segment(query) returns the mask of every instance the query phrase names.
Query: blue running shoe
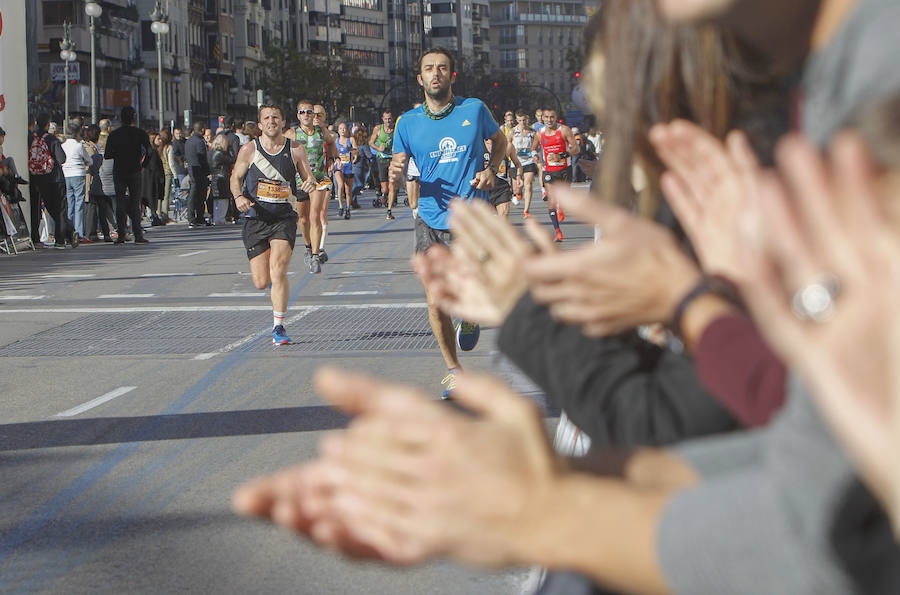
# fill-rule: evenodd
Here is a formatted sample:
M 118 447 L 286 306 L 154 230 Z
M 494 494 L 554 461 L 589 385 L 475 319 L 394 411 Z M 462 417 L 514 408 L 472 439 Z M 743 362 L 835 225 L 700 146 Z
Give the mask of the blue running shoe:
M 285 329 L 283 325 L 278 325 L 274 327 L 272 335 L 274 345 L 287 345 L 291 344 L 291 340 L 286 334 Z
M 456 371 L 451 369 L 441 382 L 441 385 L 445 387 L 441 395 L 442 400 L 452 400 L 452 391 L 455 389 Z
M 470 351 L 475 348 L 480 336 L 480 328 L 478 324 L 464 321 L 459 321 L 456 325 L 456 341 L 460 350 L 465 351 Z

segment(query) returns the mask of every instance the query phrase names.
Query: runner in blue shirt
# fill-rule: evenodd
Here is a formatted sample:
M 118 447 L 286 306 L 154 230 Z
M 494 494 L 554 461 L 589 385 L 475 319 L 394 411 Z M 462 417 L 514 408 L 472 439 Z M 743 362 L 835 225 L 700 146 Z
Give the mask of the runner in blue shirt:
M 507 139 L 483 102 L 477 99 L 455 97 L 451 91 L 456 75 L 454 58 L 447 49 L 431 48 L 420 57 L 417 79 L 424 90 L 425 101 L 423 105 L 403 114 L 396 123 L 390 172 L 391 179 L 396 185 L 402 181 L 408 158 L 413 157 L 420 173 L 420 192 L 418 202 L 418 215 L 415 220 L 415 250 L 422 253 L 435 243 L 449 245 L 451 238 L 449 227 L 449 202 L 455 198 L 489 200 L 489 191 L 493 186 L 498 167 L 506 155 Z M 460 321 L 456 329 L 456 342 L 453 338 L 454 328 L 450 317 L 433 304 L 427 293 L 430 324 L 449 371 L 443 382 L 445 399 L 455 385 L 455 373 L 461 369 L 455 347 L 465 350 L 473 349 L 480 333 L 477 325 Z M 491 158 L 488 167 L 484 168 L 484 142 L 487 138 L 492 140 Z

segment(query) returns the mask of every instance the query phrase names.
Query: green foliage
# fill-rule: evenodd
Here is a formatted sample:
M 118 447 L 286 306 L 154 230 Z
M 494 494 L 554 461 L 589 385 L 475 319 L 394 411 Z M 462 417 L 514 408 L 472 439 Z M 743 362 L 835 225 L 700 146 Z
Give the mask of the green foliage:
M 300 53 L 294 48 L 282 45 L 272 45 L 266 48 L 262 82 L 266 94 L 272 97 L 272 102 L 283 107 L 286 114 L 293 114 L 298 100 L 307 98 L 324 105 L 329 111 L 329 118 L 333 121 L 338 114 L 347 114 L 351 105 L 363 103 L 363 98 L 371 94 L 370 85 L 355 64 L 332 57 L 330 62 L 323 56 Z

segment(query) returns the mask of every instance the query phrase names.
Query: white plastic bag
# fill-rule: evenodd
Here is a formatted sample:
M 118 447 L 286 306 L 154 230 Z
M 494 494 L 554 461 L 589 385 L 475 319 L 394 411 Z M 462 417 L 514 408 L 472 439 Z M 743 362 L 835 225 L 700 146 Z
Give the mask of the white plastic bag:
M 49 214 L 46 208 L 42 208 L 42 214 L 39 226 L 39 238 L 41 243 L 46 244 L 50 243 L 50 236 L 51 222 Z

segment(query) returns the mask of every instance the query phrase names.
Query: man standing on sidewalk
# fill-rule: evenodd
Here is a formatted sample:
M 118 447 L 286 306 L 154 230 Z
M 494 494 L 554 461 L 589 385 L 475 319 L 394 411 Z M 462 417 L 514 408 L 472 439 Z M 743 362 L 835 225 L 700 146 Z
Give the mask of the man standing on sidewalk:
M 204 205 L 206 200 L 209 181 L 210 170 L 207 153 L 208 149 L 204 137 L 204 126 L 202 122 L 198 121 L 193 124 L 193 133 L 185 143 L 185 157 L 191 181 L 191 186 L 189 202 L 189 228 L 193 229 L 207 224 L 204 218 Z
M 418 201 L 418 215 L 415 220 L 415 252 L 424 252 L 435 243 L 450 245 L 449 202 L 456 198 L 489 200 L 488 191 L 493 187 L 498 167 L 506 155 L 507 139 L 483 102 L 477 99 L 454 97 L 451 87 L 456 77 L 455 59 L 448 50 L 436 47 L 426 51 L 419 60 L 418 83 L 424 88 L 425 104 L 406 113 L 398 120 L 393 142 L 393 155 L 389 171 L 392 185 L 403 182 L 408 158 L 414 158 L 420 172 L 420 195 Z M 461 368 L 455 347 L 467 350 L 474 348 L 479 333 L 477 325 L 461 322 L 456 330 L 456 341 L 451 320 L 432 300 L 426 289 L 430 324 L 449 371 L 442 382 L 444 398 L 448 398 L 455 385 L 455 375 Z M 489 139 L 493 141 L 488 166 L 484 167 L 484 142 Z
M 150 242 L 145 238 L 141 224 L 141 206 L 142 189 L 141 172 L 145 158 L 152 150 L 147 132 L 134 125 L 135 111 L 131 106 L 125 106 L 121 112 L 122 127 L 110 133 L 103 158 L 114 160 L 113 174 L 116 197 L 116 219 L 118 234 L 115 244 L 125 244 L 127 234 L 126 218 L 130 218 L 135 244 L 146 244 Z

